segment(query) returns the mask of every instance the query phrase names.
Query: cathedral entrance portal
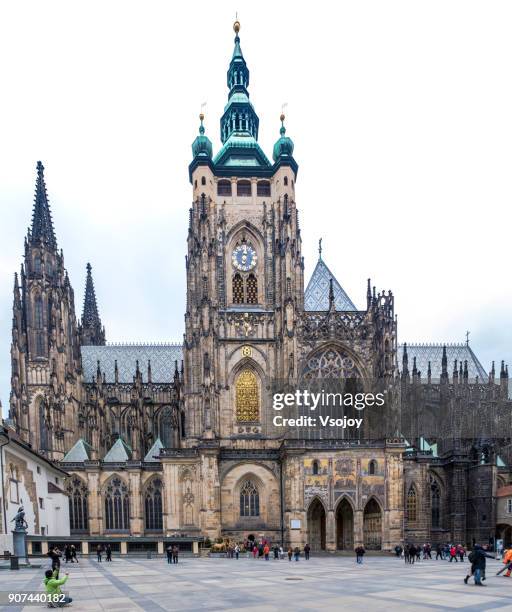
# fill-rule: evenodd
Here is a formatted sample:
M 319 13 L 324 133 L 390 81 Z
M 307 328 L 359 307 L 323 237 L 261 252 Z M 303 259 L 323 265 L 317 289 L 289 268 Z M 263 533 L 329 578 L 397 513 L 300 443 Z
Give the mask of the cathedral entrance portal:
M 325 510 L 321 502 L 316 498 L 311 504 L 308 511 L 308 521 L 309 543 L 312 550 L 325 550 L 326 546 L 326 515 Z
M 381 509 L 376 500 L 372 498 L 365 506 L 363 520 L 363 525 L 364 547 L 370 550 L 380 550 L 382 545 L 382 514 Z
M 338 550 L 353 550 L 354 546 L 353 542 L 354 520 L 352 507 L 348 500 L 345 498 L 338 505 L 336 513 L 336 546 Z

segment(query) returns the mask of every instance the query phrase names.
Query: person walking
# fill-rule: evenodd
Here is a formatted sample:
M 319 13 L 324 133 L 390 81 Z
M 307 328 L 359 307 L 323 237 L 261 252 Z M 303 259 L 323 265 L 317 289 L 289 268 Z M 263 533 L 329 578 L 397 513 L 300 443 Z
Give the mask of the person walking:
M 414 544 L 411 544 L 409 547 L 409 564 L 414 564 L 415 562 L 417 550 Z
M 265 560 L 266 561 L 270 560 L 269 559 L 270 548 L 268 544 L 265 544 L 264 549 L 263 547 L 263 552 Z
M 459 557 L 460 562 L 464 562 L 465 550 L 464 548 L 460 543 L 457 547 L 457 553 Z
M 278 560 L 279 558 L 279 546 L 276 544 L 273 548 L 274 560 Z
M 57 577 L 58 579 L 58 574 L 60 570 L 60 561 L 62 554 L 59 549 L 52 545 L 49 549 L 47 556 L 50 557 L 52 565 L 52 570 L 57 572 Z
M 258 548 L 255 544 L 252 550 L 253 558 L 254 559 L 256 559 L 258 552 Z
M 167 563 L 170 564 L 172 563 L 172 546 L 173 545 L 169 544 L 166 549 L 167 557 Z
M 64 555 L 66 564 L 71 561 L 72 561 L 71 553 L 71 549 L 69 544 L 66 544 L 65 548 L 64 549 Z
M 450 560 L 451 563 L 454 559 L 456 561 L 454 562 L 458 562 L 457 557 L 457 550 L 455 546 L 453 545 L 449 548 Z
M 363 557 L 365 553 L 365 550 L 363 546 L 359 546 L 355 549 L 356 557 L 356 563 L 358 564 L 362 564 L 363 562 Z
M 308 543 L 306 543 L 306 545 L 304 547 L 305 560 L 309 560 L 310 556 L 310 553 L 311 549 Z
M 291 563 L 293 552 L 293 551 L 291 547 L 292 546 L 290 546 L 287 553 L 288 554 L 288 558 Z
M 396 545 L 394 549 L 396 557 L 399 558 L 401 557 L 402 552 L 402 548 L 400 545 Z
M 404 562 L 407 563 L 405 564 L 410 563 L 410 546 L 407 542 L 404 547 Z
M 178 564 L 179 547 L 176 545 L 175 544 L 172 548 L 172 558 L 173 564 Z
M 504 566 L 500 571 L 495 574 L 497 575 L 501 575 L 506 569 L 507 571 L 504 576 L 506 577 L 510 577 L 512 569 L 512 547 L 504 552 L 502 561 L 504 565 Z
M 237 544 L 234 549 L 235 557 L 237 561 L 239 559 L 240 549 L 239 545 Z
M 72 544 L 70 548 L 71 550 L 71 561 L 74 562 L 78 563 L 77 554 L 77 550 L 74 544 Z
M 299 560 L 300 554 L 300 550 L 298 546 L 297 545 L 294 549 L 294 557 L 296 562 L 300 561 Z
M 443 560 L 443 549 L 441 544 L 439 542 L 436 546 L 436 560 L 440 559 Z
M 112 552 L 111 545 L 109 544 L 107 544 L 106 549 L 106 561 L 108 562 L 112 562 Z
M 482 582 L 482 580 L 485 580 L 486 558 L 494 559 L 494 555 L 487 554 L 480 544 L 476 544 L 472 552 L 472 557 L 470 560 L 472 563 L 474 579 L 475 586 L 485 586 Z M 467 584 L 468 576 L 463 580 Z
M 102 562 L 102 555 L 103 549 L 101 545 L 99 543 L 97 546 L 97 560 L 98 562 Z
M 284 559 L 284 550 L 282 545 L 280 546 L 279 547 L 279 559 L 282 560 Z

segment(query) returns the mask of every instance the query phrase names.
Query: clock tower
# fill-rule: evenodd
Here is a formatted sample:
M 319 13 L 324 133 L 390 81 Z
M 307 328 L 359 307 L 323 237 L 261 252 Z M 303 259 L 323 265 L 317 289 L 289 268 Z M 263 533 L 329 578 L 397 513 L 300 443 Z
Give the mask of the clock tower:
M 200 440 L 219 441 L 222 445 L 237 440 L 256 446 L 271 442 L 271 417 L 267 391 L 272 379 L 286 379 L 293 374 L 296 352 L 295 325 L 304 300 L 303 263 L 295 197 L 295 185 L 298 167 L 293 157 L 293 142 L 287 137 L 282 114 L 280 134 L 270 161 L 258 144 L 259 119 L 249 97 L 249 71 L 240 47 L 239 22 L 235 22 L 234 52 L 227 73 L 228 99 L 220 124 L 221 150 L 213 157 L 211 143 L 206 134 L 201 113 L 199 133 L 192 146 L 193 158 L 188 170 L 193 192 L 188 236 L 186 328 L 184 347 L 186 443 L 195 446 Z

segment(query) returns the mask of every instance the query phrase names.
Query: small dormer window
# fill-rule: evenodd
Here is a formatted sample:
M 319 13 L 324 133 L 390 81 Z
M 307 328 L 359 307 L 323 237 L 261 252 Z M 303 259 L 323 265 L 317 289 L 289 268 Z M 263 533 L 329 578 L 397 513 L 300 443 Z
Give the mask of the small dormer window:
M 202 186 L 206 185 L 206 179 L 203 175 L 201 178 L 201 185 L 204 185 Z

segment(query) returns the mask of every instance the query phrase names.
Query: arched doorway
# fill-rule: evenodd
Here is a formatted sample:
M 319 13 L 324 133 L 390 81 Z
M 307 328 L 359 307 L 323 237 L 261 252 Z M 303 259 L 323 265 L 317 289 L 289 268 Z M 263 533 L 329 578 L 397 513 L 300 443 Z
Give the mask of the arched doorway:
M 326 546 L 326 515 L 325 510 L 322 504 L 318 499 L 314 499 L 309 508 L 308 513 L 308 523 L 309 543 L 313 551 L 314 550 L 325 550 Z
M 373 498 L 368 501 L 365 507 L 363 517 L 363 529 L 364 547 L 367 549 L 380 550 L 382 546 L 382 514 L 381 509 L 377 501 Z
M 354 529 L 354 519 L 352 507 L 349 501 L 345 497 L 339 504 L 336 511 L 336 546 L 338 550 L 353 550 L 354 546 L 354 541 L 353 537 Z

